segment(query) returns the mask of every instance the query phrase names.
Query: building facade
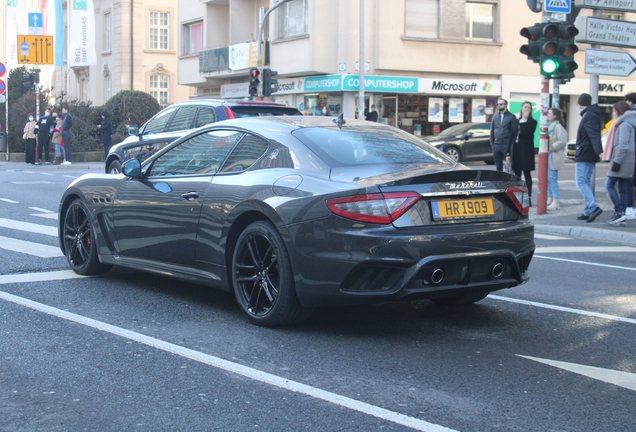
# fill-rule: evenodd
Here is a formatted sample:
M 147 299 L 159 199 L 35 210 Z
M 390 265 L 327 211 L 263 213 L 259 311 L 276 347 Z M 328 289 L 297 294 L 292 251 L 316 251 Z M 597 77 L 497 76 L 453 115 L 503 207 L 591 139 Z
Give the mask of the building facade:
M 178 30 L 178 0 L 128 1 L 106 0 L 94 0 L 95 28 L 95 52 L 96 64 L 89 66 L 69 66 L 67 51 L 64 55 L 65 65 L 42 70 L 50 76 L 54 94 L 64 93 L 69 97 L 101 105 L 118 92 L 124 90 L 135 90 L 150 93 L 163 107 L 187 99 L 194 93 L 191 87 L 179 85 L 177 76 L 179 43 Z M 67 1 L 64 1 L 64 36 L 68 39 L 68 15 L 66 11 Z
M 432 135 L 456 123 L 490 121 L 498 97 L 507 98 L 514 113 L 525 99 L 539 106 L 541 79 L 538 66 L 527 60 L 518 50 L 527 40 L 519 35 L 521 28 L 541 21 L 541 14 L 534 13 L 521 1 L 497 0 L 364 0 L 362 10 L 360 0 L 291 0 L 270 13 L 263 29 L 264 46 L 262 60 L 278 73 L 279 89 L 270 99 L 296 106 L 307 115 L 321 115 L 326 105 L 334 116 L 343 113 L 348 117 L 356 116 L 360 91 L 359 63 L 363 61 L 365 112 L 374 106 L 379 115 L 378 121 L 397 126 L 418 135 Z M 248 95 L 249 68 L 257 65 L 256 46 L 262 16 L 278 2 L 274 0 L 181 0 L 179 4 L 180 37 L 178 75 L 179 84 L 192 87 L 195 97 L 216 97 L 228 99 L 240 99 Z M 584 73 L 584 49 L 591 46 L 579 42 L 576 77 L 560 88 L 560 105 L 566 113 L 572 135 L 578 123 L 577 96 L 590 91 L 590 77 Z M 633 77 L 621 78 L 600 76 L 599 101 L 606 111 L 606 121 L 611 115 L 611 104 L 629 92 L 636 91 L 636 81 Z M 633 21 L 633 13 L 612 13 L 608 18 Z M 591 10 L 582 9 L 580 15 L 591 15 Z

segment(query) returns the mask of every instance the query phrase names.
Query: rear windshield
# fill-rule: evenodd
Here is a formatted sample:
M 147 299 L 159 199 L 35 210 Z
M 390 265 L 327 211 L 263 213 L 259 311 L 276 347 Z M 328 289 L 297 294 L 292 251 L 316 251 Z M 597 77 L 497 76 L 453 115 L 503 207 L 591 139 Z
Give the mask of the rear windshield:
M 428 144 L 408 133 L 394 128 L 348 128 L 344 129 L 330 128 L 313 128 L 309 127 L 299 129 L 293 132 L 294 136 L 302 142 L 326 162 L 332 166 L 401 163 L 432 164 L 445 164 L 453 162 L 443 154 Z
M 283 106 L 279 107 L 273 106 L 232 106 L 230 108 L 236 118 L 246 117 L 267 116 L 287 116 L 302 115 L 296 108 Z

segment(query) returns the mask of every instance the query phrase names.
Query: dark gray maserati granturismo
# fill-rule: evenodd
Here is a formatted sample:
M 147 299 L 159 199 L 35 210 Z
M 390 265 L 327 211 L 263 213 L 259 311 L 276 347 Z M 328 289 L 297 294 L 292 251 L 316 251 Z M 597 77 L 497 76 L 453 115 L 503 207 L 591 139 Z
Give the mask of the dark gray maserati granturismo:
M 396 128 L 372 122 L 326 117 L 270 117 L 239 118 L 212 124 L 191 132 L 142 162 L 134 158 L 124 163 L 121 175 L 86 174 L 72 183 L 62 197 L 59 210 L 59 236 L 61 248 L 74 272 L 84 275 L 104 274 L 114 265 L 152 272 L 233 292 L 241 308 L 253 323 L 267 327 L 303 321 L 315 307 L 425 298 L 446 306 L 478 302 L 494 290 L 513 287 L 528 281 L 528 268 L 535 248 L 533 227 L 528 218 L 528 193 L 521 179 L 503 172 L 469 169 L 423 141 Z

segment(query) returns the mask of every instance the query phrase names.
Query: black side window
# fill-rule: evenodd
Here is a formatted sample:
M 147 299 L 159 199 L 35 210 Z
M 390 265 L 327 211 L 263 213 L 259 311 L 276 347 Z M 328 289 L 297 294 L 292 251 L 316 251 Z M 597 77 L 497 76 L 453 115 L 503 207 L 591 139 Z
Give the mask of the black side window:
M 246 135 L 239 143 L 229 156 L 220 171 L 221 172 L 240 172 L 245 170 L 252 166 L 268 149 L 269 145 L 267 141 L 259 137 L 251 135 Z
M 166 132 L 181 131 L 193 128 L 194 119 L 196 115 L 197 110 L 197 106 L 187 106 L 185 107 L 181 107 L 166 128 Z
M 165 127 L 167 123 L 175 112 L 176 112 L 177 108 L 168 108 L 164 110 L 159 113 L 147 123 L 143 131 L 143 135 L 160 133 L 164 132 Z
M 216 122 L 216 115 L 214 107 L 201 107 L 198 112 L 194 127 L 196 128 L 212 123 Z
M 148 176 L 167 176 L 201 174 L 214 174 L 230 151 L 244 134 L 236 131 L 214 131 L 198 134 L 183 142 L 170 150 L 154 161 Z

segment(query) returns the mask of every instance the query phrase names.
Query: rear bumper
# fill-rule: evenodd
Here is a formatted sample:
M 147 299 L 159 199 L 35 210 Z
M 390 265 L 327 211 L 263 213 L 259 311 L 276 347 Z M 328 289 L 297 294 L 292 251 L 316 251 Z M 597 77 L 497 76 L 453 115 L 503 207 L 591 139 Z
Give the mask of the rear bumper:
M 312 307 L 370 303 L 391 300 L 456 296 L 471 292 L 489 292 L 522 284 L 529 279 L 528 268 L 535 248 L 533 224 L 526 220 L 522 221 L 478 224 L 397 229 L 391 227 L 362 230 L 335 229 L 323 232 L 324 239 L 310 239 L 302 233 L 320 233 L 319 227 L 298 226 L 291 230 L 294 243 L 291 257 L 295 273 L 296 288 L 301 305 Z

